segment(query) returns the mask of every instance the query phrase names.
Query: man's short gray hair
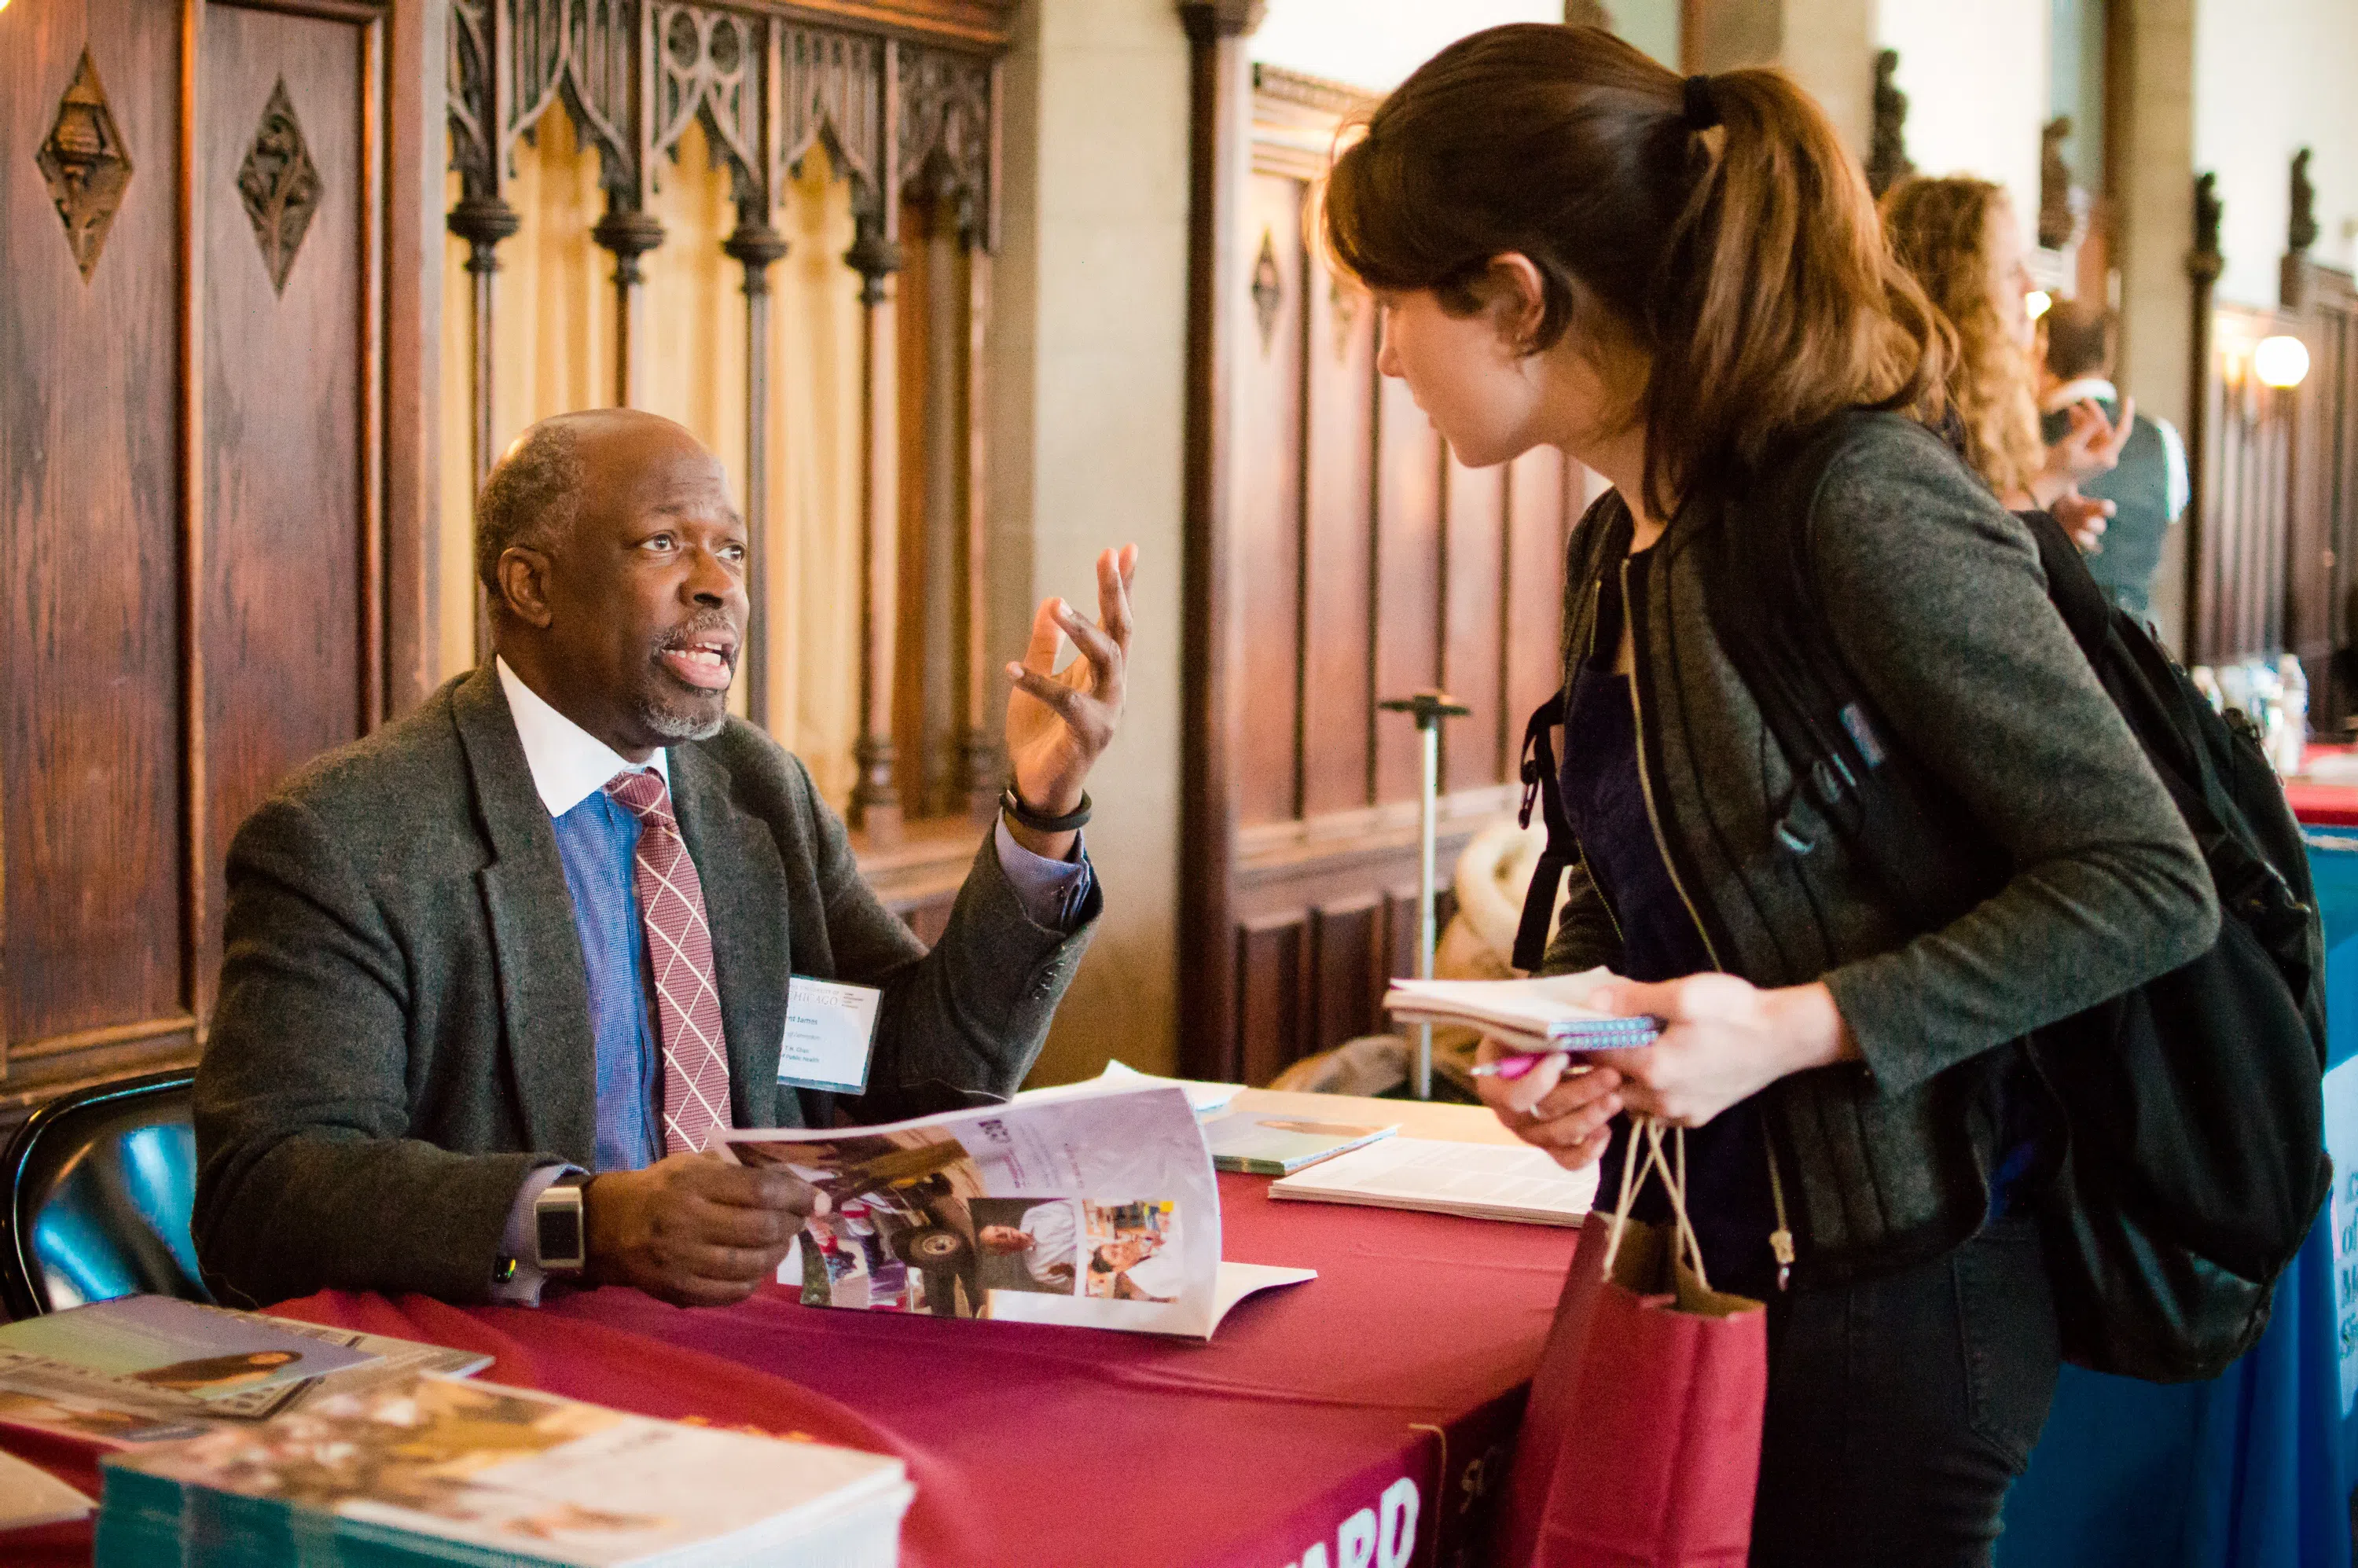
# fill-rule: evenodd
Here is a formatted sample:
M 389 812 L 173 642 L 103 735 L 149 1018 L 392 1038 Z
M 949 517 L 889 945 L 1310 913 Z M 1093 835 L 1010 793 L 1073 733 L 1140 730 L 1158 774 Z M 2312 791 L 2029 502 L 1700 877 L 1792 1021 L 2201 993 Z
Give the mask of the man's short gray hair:
M 501 459 L 485 481 L 475 506 L 475 553 L 478 576 L 496 605 L 500 601 L 497 564 L 507 548 L 519 545 L 546 550 L 554 548 L 571 527 L 579 513 L 585 470 L 576 433 L 561 419 L 535 424 Z

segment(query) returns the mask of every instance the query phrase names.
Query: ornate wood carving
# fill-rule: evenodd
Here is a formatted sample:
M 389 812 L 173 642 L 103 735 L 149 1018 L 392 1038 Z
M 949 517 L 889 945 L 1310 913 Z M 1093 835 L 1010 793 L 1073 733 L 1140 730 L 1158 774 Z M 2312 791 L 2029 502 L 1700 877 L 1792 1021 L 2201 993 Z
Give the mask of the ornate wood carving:
M 85 281 L 96 265 L 132 172 L 132 162 L 86 48 L 59 103 L 57 115 L 35 158 L 65 227 L 67 239 Z
M 2070 116 L 2058 116 L 2042 126 L 2039 198 L 2037 228 L 2037 243 L 2045 249 L 2060 251 L 2074 240 L 2079 215 L 2074 211 L 2070 168 L 2062 154 L 2062 146 L 2072 134 L 2073 124 Z
M 855 207 L 864 213 L 879 204 L 884 112 L 885 40 L 799 26 L 782 26 L 778 69 L 782 81 L 778 168 L 788 178 L 796 174 L 813 147 L 823 147 L 836 173 L 853 180 Z
M 1895 78 L 1899 58 L 1897 49 L 1885 49 L 1877 54 L 1872 101 L 1872 126 L 1866 171 L 1872 191 L 1879 199 L 1889 188 L 1916 171 L 1905 147 L 1905 122 L 1909 105 L 1908 96 L 1897 87 Z
M 984 215 L 989 211 L 992 129 L 992 67 L 989 61 L 938 49 L 906 48 L 901 50 L 898 162 L 908 199 L 954 212 L 957 229 L 969 243 L 988 243 Z
M 966 264 L 965 333 L 978 342 L 989 306 L 983 252 L 997 241 L 998 69 L 988 49 L 1004 40 L 1011 0 L 820 0 L 730 5 L 698 0 L 450 0 L 448 84 L 451 158 L 463 191 L 448 222 L 468 243 L 475 288 L 474 435 L 479 478 L 492 461 L 492 286 L 499 243 L 518 229 L 518 216 L 501 195 L 517 138 L 530 136 L 551 105 L 560 105 L 598 156 L 609 207 L 591 236 L 616 256 L 619 401 L 629 402 L 645 333 L 634 330 L 644 255 L 665 238 L 646 200 L 691 124 L 702 124 L 715 166 L 729 168 L 739 222 L 721 248 L 744 268 L 748 357 L 747 510 L 766 517 L 769 273 L 786 247 L 772 220 L 779 195 L 817 147 L 851 190 L 855 238 L 843 257 L 863 307 L 861 731 L 852 816 L 876 843 L 895 834 L 903 802 L 892 732 L 901 432 L 897 384 L 902 202 L 910 200 L 952 214 Z M 979 352 L 952 344 L 967 384 L 948 418 L 969 509 L 979 504 Z M 758 722 L 771 718 L 764 647 L 768 617 L 756 576 L 748 639 L 749 710 Z M 970 625 L 957 628 L 979 650 L 981 556 L 978 516 L 957 540 Z M 955 739 L 967 773 L 996 781 L 996 752 L 969 708 Z
M 1262 351 L 1265 355 L 1271 350 L 1277 319 L 1284 300 L 1282 283 L 1274 249 L 1272 230 L 1265 228 L 1251 279 L 1249 291 L 1255 310 Z
M 276 84 L 238 176 L 238 189 L 275 292 L 284 295 L 286 281 L 321 195 L 321 182 L 282 77 Z

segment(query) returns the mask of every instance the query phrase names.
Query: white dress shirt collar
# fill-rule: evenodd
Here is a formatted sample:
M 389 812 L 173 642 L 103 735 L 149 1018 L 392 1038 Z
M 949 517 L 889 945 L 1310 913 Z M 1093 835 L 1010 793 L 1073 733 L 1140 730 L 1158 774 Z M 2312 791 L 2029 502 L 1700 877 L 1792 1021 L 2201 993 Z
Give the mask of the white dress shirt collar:
M 2040 399 L 2041 413 L 2053 413 L 2091 398 L 2116 406 L 2120 400 L 2116 386 L 2107 378 L 2091 375 L 2076 378 L 2055 387 Z
M 503 657 L 495 657 L 495 665 L 537 791 L 552 818 L 561 816 L 601 787 L 618 773 L 639 768 L 561 713 L 523 681 Z M 658 748 L 648 764 L 668 784 L 667 752 Z

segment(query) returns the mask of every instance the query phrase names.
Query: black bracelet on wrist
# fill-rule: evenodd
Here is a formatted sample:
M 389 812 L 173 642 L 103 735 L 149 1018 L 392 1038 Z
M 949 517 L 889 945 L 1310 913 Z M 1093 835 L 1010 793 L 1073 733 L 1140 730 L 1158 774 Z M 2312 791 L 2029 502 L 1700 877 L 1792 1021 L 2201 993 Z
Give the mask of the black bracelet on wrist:
M 1078 830 L 1091 819 L 1092 803 L 1085 790 L 1078 805 L 1073 811 L 1059 816 L 1046 816 L 1031 808 L 1022 801 L 1011 782 L 1003 790 L 1001 799 L 1001 810 L 1015 823 L 1042 833 L 1058 833 Z

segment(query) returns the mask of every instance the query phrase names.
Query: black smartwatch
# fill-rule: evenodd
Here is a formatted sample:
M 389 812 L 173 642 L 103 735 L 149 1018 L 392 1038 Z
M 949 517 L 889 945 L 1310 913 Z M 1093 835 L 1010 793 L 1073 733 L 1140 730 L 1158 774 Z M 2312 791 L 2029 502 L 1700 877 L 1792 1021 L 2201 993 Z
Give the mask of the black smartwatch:
M 1000 803 L 1002 810 L 1011 819 L 1035 831 L 1051 834 L 1077 830 L 1090 820 L 1092 810 L 1091 800 L 1085 790 L 1077 808 L 1062 816 L 1052 816 L 1034 810 L 1022 801 L 1011 782 L 1003 789 Z
M 579 1275 L 585 1271 L 588 1255 L 584 1195 L 591 1175 L 574 1169 L 557 1177 L 535 1199 L 535 1209 L 536 1267 L 550 1275 Z

